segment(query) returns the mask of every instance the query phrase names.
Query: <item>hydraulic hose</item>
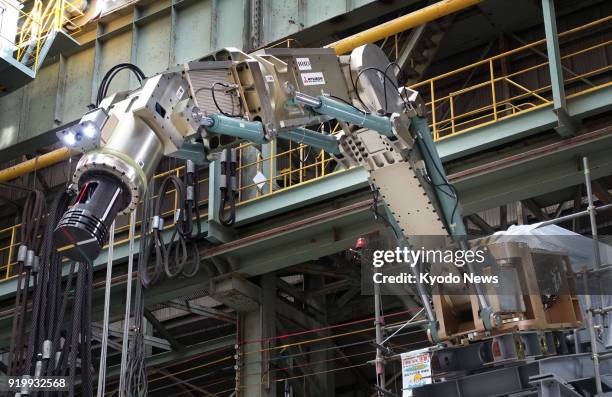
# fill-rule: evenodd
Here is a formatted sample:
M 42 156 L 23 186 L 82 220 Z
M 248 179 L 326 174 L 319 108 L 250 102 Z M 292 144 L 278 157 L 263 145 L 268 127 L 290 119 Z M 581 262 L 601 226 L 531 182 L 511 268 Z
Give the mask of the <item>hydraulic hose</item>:
M 157 283 L 163 278 L 192 277 L 198 272 L 200 259 L 196 241 L 201 232 L 200 215 L 198 207 L 199 191 L 195 166 L 191 161 L 187 161 L 186 170 L 183 180 L 175 175 L 169 175 L 162 181 L 155 200 L 146 195 L 143 217 L 147 221 L 143 223 L 143 236 L 145 236 L 141 241 L 141 254 L 143 259 L 140 273 L 142 273 L 141 280 L 143 287 L 147 288 Z M 171 195 L 172 190 L 176 196 L 177 207 L 174 214 L 174 227 L 167 242 L 165 242 L 162 234 L 164 227 L 163 211 L 167 196 Z M 148 265 L 152 255 L 156 256 L 151 273 Z
M 41 240 L 37 238 L 41 230 L 42 219 L 46 212 L 46 206 L 44 194 L 37 190 L 33 190 L 28 193 L 22 213 L 21 228 L 21 244 L 19 248 L 16 269 L 18 275 L 15 306 L 15 313 L 12 328 L 12 334 L 9 353 L 9 367 L 8 372 L 11 376 L 20 374 L 23 370 L 25 351 L 23 338 L 25 334 L 25 319 L 31 275 L 38 273 Z

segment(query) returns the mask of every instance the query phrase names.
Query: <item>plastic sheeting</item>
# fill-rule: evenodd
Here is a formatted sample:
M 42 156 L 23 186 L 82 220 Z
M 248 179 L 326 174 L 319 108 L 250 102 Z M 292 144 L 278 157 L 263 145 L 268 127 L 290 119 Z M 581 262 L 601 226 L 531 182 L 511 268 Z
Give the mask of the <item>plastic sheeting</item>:
M 541 249 L 566 253 L 575 272 L 579 272 L 585 268 L 592 270 L 595 266 L 595 245 L 592 239 L 555 225 L 540 226 L 540 223 L 530 225 L 512 225 L 505 231 L 496 232 L 489 240 L 493 242 L 519 242 L 526 243 L 530 248 Z M 602 266 L 612 265 L 612 246 L 599 242 L 598 244 Z M 612 295 L 604 294 L 591 295 L 592 304 L 596 307 L 603 307 L 612 305 Z M 598 340 L 601 350 L 605 349 L 605 345 L 612 346 L 612 333 L 609 326 L 599 336 Z M 586 318 L 585 310 L 586 308 L 584 295 L 579 297 L 583 318 Z M 581 341 L 585 342 L 589 339 L 585 329 L 578 334 Z M 594 323 L 602 325 L 601 316 L 594 316 Z
M 536 248 L 567 253 L 574 271 L 578 272 L 585 266 L 589 269 L 593 269 L 595 256 L 594 249 L 594 243 L 592 239 L 555 225 L 539 226 L 541 224 L 534 224 L 530 225 L 512 225 L 505 231 L 496 232 L 493 236 L 493 241 L 500 242 L 522 242 L 527 244 L 532 248 Z M 599 242 L 599 249 L 602 264 L 612 264 L 612 246 Z

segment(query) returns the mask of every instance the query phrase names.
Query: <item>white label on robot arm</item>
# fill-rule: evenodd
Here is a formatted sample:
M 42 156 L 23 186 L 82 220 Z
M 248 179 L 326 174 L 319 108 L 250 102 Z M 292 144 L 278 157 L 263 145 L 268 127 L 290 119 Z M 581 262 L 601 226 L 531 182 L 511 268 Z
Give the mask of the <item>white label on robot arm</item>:
M 309 58 L 296 58 L 296 62 L 299 70 L 301 71 L 305 71 L 312 70 L 312 68 L 311 63 Z
M 185 89 L 181 86 L 179 86 L 179 87 L 175 95 L 176 95 L 177 100 L 180 100 L 182 97 L 185 91 Z
M 309 73 L 303 73 L 301 74 L 302 82 L 304 86 L 319 85 L 325 85 L 326 83 L 323 73 L 319 72 L 313 72 Z

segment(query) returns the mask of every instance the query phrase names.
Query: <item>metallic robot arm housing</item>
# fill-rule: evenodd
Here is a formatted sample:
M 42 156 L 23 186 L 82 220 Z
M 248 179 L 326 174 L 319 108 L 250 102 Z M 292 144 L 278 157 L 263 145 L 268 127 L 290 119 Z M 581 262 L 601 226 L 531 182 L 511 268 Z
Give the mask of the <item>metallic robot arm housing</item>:
M 98 108 L 86 114 L 77 126 L 59 133 L 63 141 L 83 152 L 72 180 L 78 191 L 76 203 L 63 217 L 54 233 L 57 246 L 70 246 L 62 253 L 75 260 L 92 261 L 106 242 L 108 228 L 118 213 L 126 213 L 133 210 L 147 189 L 147 184 L 163 155 L 181 157 L 183 142 L 197 140 L 208 157 L 244 141 L 262 144 L 280 137 L 325 150 L 345 167 L 362 166 L 369 172 L 371 185 L 379 192 L 393 226 L 406 244 L 421 245 L 432 238 L 419 240 L 419 236 L 438 236 L 441 240 L 450 235 L 461 241 L 466 237 L 454 190 L 447 180 L 428 128 L 421 100 L 416 92 L 398 87 L 396 79 L 384 73 L 389 63 L 381 50 L 372 44 L 355 49 L 349 57 L 337 57 L 331 49 L 265 49 L 249 55 L 231 48 L 147 79 L 138 90 L 117 93 L 105 98 Z M 307 128 L 334 119 L 343 127 L 337 135 L 326 135 Z

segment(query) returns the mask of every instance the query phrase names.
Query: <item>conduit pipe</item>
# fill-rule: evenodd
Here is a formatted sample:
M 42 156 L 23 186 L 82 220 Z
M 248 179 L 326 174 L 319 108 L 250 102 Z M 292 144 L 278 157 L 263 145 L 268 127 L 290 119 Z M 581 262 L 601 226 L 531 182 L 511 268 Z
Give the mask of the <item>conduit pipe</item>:
M 443 0 L 426 7 L 361 32 L 327 45 L 326 47 L 333 48 L 338 55 L 345 54 L 362 45 L 375 42 L 409 29 L 414 28 L 423 24 L 445 16 L 479 3 L 483 0 Z
M 37 157 L 15 165 L 2 170 L 0 170 L 0 182 L 7 182 L 34 171 L 45 168 L 68 159 L 71 155 L 71 150 L 67 148 L 63 147 Z

